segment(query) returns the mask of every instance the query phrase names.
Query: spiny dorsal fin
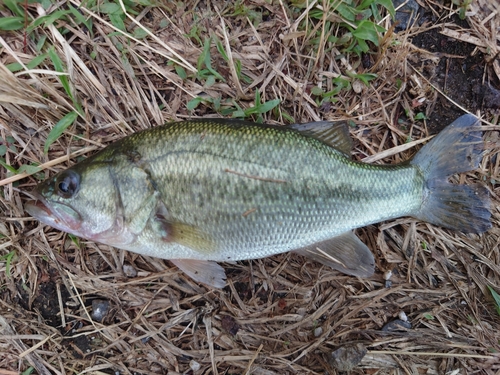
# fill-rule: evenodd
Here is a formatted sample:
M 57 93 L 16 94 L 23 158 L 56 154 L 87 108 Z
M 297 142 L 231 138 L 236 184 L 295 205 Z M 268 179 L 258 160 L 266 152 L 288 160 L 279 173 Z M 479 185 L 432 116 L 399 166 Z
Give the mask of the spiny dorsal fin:
M 374 258 L 372 253 L 365 244 L 360 241 L 351 231 L 328 240 L 314 244 L 305 248 L 294 251 L 299 254 L 314 260 L 346 274 L 362 277 L 370 277 L 374 272 Z
M 295 124 L 289 125 L 289 128 L 299 131 L 301 133 L 319 140 L 340 151 L 350 156 L 352 149 L 352 142 L 346 122 L 320 121 L 318 122 L 313 122 L 301 124 Z

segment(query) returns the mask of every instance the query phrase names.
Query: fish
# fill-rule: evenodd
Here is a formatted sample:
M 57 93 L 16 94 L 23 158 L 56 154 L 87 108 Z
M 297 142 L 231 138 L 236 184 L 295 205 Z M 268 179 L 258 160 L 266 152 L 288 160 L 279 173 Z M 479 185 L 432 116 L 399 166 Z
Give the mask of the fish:
M 490 200 L 487 188 L 480 184 L 472 185 L 450 183 L 447 177 L 477 168 L 483 156 L 484 147 L 480 122 L 474 115 L 462 116 L 446 127 L 408 161 L 394 165 L 366 164 L 351 158 L 352 141 L 346 123 L 325 121 L 283 126 L 260 124 L 232 119 L 196 119 L 171 123 L 138 132 L 114 142 L 97 153 L 37 185 L 32 194 L 34 199 L 26 203 L 25 210 L 34 218 L 47 225 L 83 238 L 140 254 L 169 260 L 192 279 L 213 288 L 223 288 L 227 281 L 224 269 L 218 262 L 256 259 L 291 251 L 298 253 L 348 275 L 370 277 L 376 271 L 373 253 L 352 231 L 357 228 L 401 217 L 410 217 L 446 228 L 467 233 L 482 233 L 491 228 Z

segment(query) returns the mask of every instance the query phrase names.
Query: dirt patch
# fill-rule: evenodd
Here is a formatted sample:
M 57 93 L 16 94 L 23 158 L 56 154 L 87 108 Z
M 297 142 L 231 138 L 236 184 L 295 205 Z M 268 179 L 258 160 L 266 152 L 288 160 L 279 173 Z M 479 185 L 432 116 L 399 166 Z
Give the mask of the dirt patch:
M 65 310 L 67 314 L 76 312 L 80 306 L 71 297 L 71 293 L 66 289 L 65 285 L 60 282 L 61 276 L 56 269 L 41 270 L 50 272 L 44 273 L 38 286 L 34 292 L 27 290 L 23 284 L 17 284 L 18 293 L 14 304 L 25 310 L 26 314 L 39 316 L 43 323 L 58 330 L 62 336 L 70 336 L 62 340 L 61 345 L 70 353 L 72 357 L 80 359 L 91 351 L 90 341 L 88 335 L 73 335 L 85 325 L 80 321 L 71 319 L 67 323 L 63 325 L 61 313 L 61 309 Z
M 69 296 L 67 292 L 63 293 L 59 298 L 57 291 L 56 283 L 51 281 L 40 283 L 36 292 L 32 294 L 24 289 L 22 285 L 18 285 L 19 305 L 26 310 L 39 314 L 47 325 L 53 327 L 57 327 L 61 325 L 59 302 L 61 300 L 65 303 L 68 299 Z M 34 296 L 34 300 L 30 302 L 30 297 Z
M 491 65 L 487 63 L 488 57 L 479 51 L 475 45 L 455 39 L 440 33 L 440 28 L 434 28 L 418 34 L 412 38 L 412 43 L 416 46 L 431 52 L 434 58 L 423 59 L 415 66 L 423 75 L 430 82 L 438 88 L 447 96 L 464 108 L 474 113 L 480 112 L 488 115 L 498 114 L 500 107 L 500 95 L 498 79 L 494 73 Z M 441 94 L 425 106 L 429 127 L 432 133 L 438 132 L 464 112 Z M 469 27 L 466 21 L 461 20 L 456 16 L 450 20 L 458 26 L 468 29 Z

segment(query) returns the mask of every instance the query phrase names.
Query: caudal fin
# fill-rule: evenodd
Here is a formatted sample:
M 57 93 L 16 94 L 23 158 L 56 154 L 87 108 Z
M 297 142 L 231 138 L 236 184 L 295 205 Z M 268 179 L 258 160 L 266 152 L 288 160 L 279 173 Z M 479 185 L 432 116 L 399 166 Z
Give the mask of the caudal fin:
M 460 117 L 447 127 L 416 154 L 411 163 L 419 167 L 426 181 L 423 202 L 419 212 L 413 215 L 418 219 L 459 231 L 470 233 L 481 233 L 491 228 L 491 220 L 489 192 L 484 186 L 476 185 L 471 186 L 458 184 L 450 184 L 446 178 L 453 174 L 473 170 L 477 168 L 481 160 L 484 147 L 479 121 L 474 115 L 465 115 Z

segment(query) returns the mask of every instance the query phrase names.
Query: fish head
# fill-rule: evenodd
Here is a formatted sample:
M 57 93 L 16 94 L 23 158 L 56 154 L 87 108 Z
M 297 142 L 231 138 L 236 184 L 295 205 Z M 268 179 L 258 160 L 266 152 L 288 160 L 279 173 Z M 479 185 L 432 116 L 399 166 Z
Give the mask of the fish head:
M 119 232 L 123 230 L 123 220 L 120 214 L 120 206 L 119 195 L 111 174 L 108 167 L 104 163 L 90 166 L 82 166 L 78 164 L 74 167 L 62 171 L 50 178 L 39 184 L 31 194 L 35 199 L 26 203 L 25 209 L 29 214 L 43 223 L 77 236 L 105 243 L 112 242 L 112 237 L 117 237 Z

